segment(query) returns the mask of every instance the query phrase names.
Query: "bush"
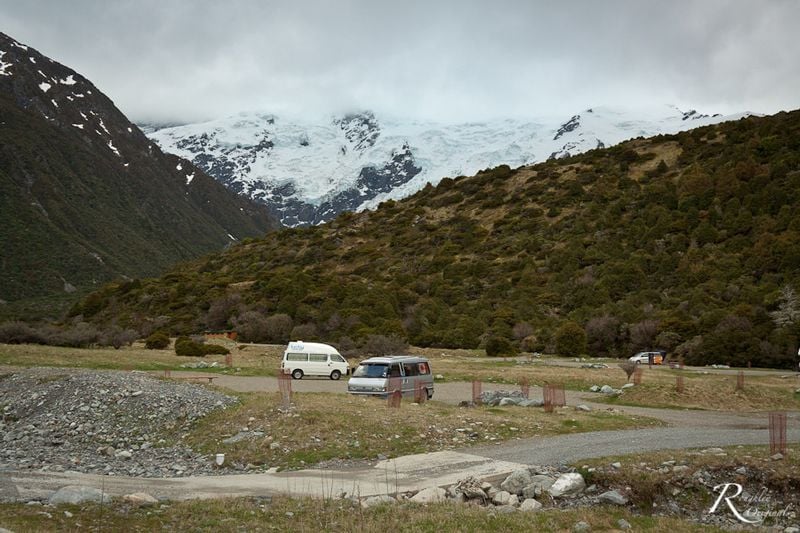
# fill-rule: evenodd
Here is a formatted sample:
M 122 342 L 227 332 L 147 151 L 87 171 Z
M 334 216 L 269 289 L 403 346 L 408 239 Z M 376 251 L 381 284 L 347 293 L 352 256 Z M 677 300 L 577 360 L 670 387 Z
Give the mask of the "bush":
M 617 365 L 626 373 L 627 381 L 630 381 L 631 376 L 633 375 L 637 367 L 635 362 L 629 360 L 625 360 Z
M 555 333 L 556 352 L 562 356 L 576 356 L 586 353 L 587 344 L 586 341 L 586 334 L 583 328 L 575 322 L 570 321 L 562 324 Z
M 179 337 L 175 343 L 175 351 L 177 356 L 185 356 L 202 357 L 211 354 L 227 355 L 231 352 L 226 348 L 220 345 L 212 344 L 205 344 L 201 342 L 197 342 L 187 337 Z
M 25 323 L 17 321 L 0 324 L 0 343 L 11 344 L 25 344 L 40 343 L 40 338 L 35 330 Z
M 507 356 L 513 356 L 517 355 L 517 351 L 509 339 L 503 337 L 493 336 L 487 340 L 485 349 L 488 356 L 492 357 Z
M 164 349 L 169 346 L 170 340 L 168 336 L 165 332 L 161 331 L 157 331 L 148 336 L 145 340 L 145 345 L 146 349 Z
M 370 355 L 375 356 L 398 355 L 404 353 L 408 348 L 408 343 L 404 340 L 395 336 L 389 336 L 369 334 L 361 347 L 362 351 Z

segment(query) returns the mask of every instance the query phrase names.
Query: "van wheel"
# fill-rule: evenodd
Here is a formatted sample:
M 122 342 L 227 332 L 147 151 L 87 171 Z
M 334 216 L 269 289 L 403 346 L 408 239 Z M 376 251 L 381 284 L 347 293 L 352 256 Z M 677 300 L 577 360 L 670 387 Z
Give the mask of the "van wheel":
M 341 376 L 341 372 L 337 370 L 335 370 L 331 372 L 330 377 L 331 380 L 339 380 Z
M 295 369 L 292 373 L 292 378 L 298 380 L 302 379 L 303 375 L 304 375 L 302 370 L 298 369 Z
M 433 395 L 433 391 L 430 389 L 426 389 L 426 395 L 428 400 L 432 399 Z

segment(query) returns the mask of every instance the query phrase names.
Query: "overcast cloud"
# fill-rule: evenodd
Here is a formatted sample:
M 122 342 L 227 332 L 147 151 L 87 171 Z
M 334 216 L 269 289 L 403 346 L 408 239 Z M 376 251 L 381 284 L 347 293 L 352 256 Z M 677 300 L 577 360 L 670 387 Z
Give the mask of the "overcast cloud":
M 570 114 L 595 105 L 643 106 L 667 103 L 725 113 L 747 110 L 768 113 L 800 107 L 800 46 L 796 37 L 800 23 L 800 2 L 793 0 L 728 1 L 598 0 L 553 2 L 525 0 L 468 1 L 292 0 L 213 0 L 0 0 L 0 30 L 86 75 L 132 119 L 140 121 L 191 121 L 251 110 L 314 115 L 369 108 L 383 115 L 452 121 Z

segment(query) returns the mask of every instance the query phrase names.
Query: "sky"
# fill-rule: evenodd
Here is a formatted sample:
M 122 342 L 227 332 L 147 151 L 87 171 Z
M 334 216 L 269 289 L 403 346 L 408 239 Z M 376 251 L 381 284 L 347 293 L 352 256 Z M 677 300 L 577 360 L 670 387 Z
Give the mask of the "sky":
M 0 31 L 85 75 L 130 118 L 139 122 L 194 122 L 253 110 L 310 117 L 368 109 L 386 117 L 455 122 L 508 118 L 567 116 L 593 106 L 645 107 L 666 104 L 724 114 L 745 111 L 767 113 L 800 108 L 800 45 L 796 36 L 800 23 L 799 0 L 566 0 L 558 2 L 529 0 L 225 0 L 0 0 Z

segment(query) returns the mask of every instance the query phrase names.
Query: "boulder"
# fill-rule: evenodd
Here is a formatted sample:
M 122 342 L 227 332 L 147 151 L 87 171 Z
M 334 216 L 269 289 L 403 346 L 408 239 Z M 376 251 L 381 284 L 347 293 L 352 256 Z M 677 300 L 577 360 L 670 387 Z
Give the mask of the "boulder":
M 614 389 L 611 386 L 607 385 L 603 385 L 600 390 L 601 393 L 608 394 L 612 394 L 614 393 Z
M 519 405 L 521 400 L 517 398 L 507 397 L 501 398 L 498 405 L 500 406 L 515 405 Z
M 617 522 L 618 528 L 622 530 L 628 530 L 632 528 L 632 526 L 629 522 L 622 518 L 620 518 Z
M 590 392 L 599 392 L 601 391 L 601 387 L 597 385 L 594 385 L 589 388 Z
M 152 496 L 146 493 L 140 492 L 124 495 L 122 499 L 125 502 L 135 506 L 142 507 L 154 505 L 158 503 L 158 500 Z
M 527 512 L 534 512 L 539 510 L 543 507 L 540 502 L 532 498 L 526 498 L 522 503 L 519 508 L 520 511 Z
M 625 505 L 628 503 L 628 499 L 617 490 L 612 490 L 603 493 L 598 496 L 598 501 L 615 505 Z
M 477 499 L 486 500 L 486 494 L 482 488 L 483 484 L 474 477 L 471 476 L 458 481 L 455 485 L 450 488 L 452 495 L 462 494 L 467 499 Z
M 492 501 L 494 504 L 499 506 L 508 505 L 516 506 L 518 503 L 518 499 L 516 494 L 511 494 L 508 492 L 503 490 L 494 495 Z
M 398 503 L 396 499 L 388 495 L 377 495 L 379 496 L 374 496 L 361 500 L 361 505 L 363 508 L 367 508 L 384 504 L 393 504 Z
M 592 409 L 588 406 L 584 404 L 580 404 L 575 407 L 575 410 L 586 412 L 590 412 L 591 410 Z
M 627 383 L 623 385 L 622 385 L 621 389 L 626 389 L 631 388 L 635 386 L 635 384 L 631 383 Z
M 532 482 L 532 477 L 530 471 L 527 469 L 518 469 L 510 474 L 500 485 L 500 489 L 508 492 L 512 494 L 521 494 L 523 489 Z
M 71 485 L 60 488 L 49 497 L 49 503 L 53 505 L 64 504 L 78 504 L 86 502 L 96 502 L 98 503 L 110 501 L 110 496 L 99 489 L 92 487 L 88 487 L 75 485 Z
M 524 399 L 519 402 L 518 405 L 524 407 L 539 407 L 543 406 L 543 400 L 535 399 Z
M 560 474 L 553 484 L 549 487 L 548 491 L 551 496 L 555 498 L 567 495 L 577 494 L 584 490 L 586 486 L 583 476 L 578 473 L 563 473 L 565 474 Z
M 591 527 L 588 523 L 584 521 L 580 521 L 573 525 L 572 531 L 577 533 L 582 532 L 590 531 Z
M 417 503 L 436 503 L 446 501 L 446 492 L 444 489 L 437 487 L 430 487 L 422 490 L 412 497 L 410 501 Z
M 531 483 L 524 488 L 522 493 L 524 497 L 530 499 L 539 496 L 548 490 L 552 486 L 556 479 L 546 475 L 537 474 L 531 477 Z

